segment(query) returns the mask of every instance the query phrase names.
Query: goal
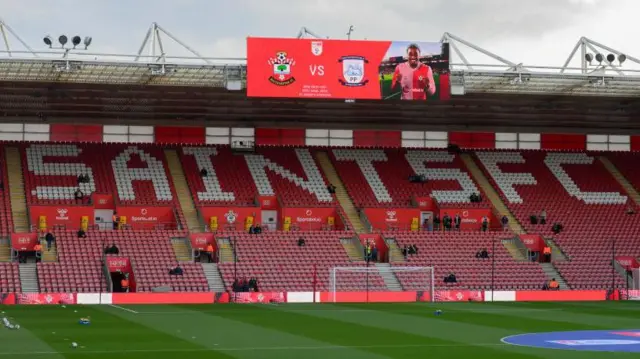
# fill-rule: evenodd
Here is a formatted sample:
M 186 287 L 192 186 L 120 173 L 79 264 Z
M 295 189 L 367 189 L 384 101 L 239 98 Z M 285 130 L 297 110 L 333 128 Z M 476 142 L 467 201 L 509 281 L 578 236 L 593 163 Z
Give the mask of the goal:
M 329 298 L 331 302 L 336 302 L 340 301 L 340 293 L 353 292 L 362 292 L 366 293 L 366 301 L 368 302 L 370 292 L 416 292 L 416 301 L 433 301 L 435 292 L 434 289 L 434 267 L 402 266 L 394 267 L 384 264 L 373 265 L 363 266 L 334 267 L 330 269 L 330 287 L 329 285 L 330 294 Z

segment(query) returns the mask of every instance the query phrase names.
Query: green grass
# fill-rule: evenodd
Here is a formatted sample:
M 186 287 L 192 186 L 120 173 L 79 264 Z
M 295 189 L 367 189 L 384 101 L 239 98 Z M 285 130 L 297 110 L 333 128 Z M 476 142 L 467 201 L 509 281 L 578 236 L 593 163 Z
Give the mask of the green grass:
M 431 303 L 393 304 L 343 304 L 229 305 L 171 306 L 167 305 L 118 307 L 112 306 L 17 306 L 0 307 L 5 314 L 23 327 L 13 331 L 0 328 L 0 359 L 7 358 L 117 358 L 121 359 L 208 358 L 286 359 L 291 358 L 398 358 L 463 358 L 467 359 L 524 358 L 578 359 L 601 358 L 635 358 L 638 354 L 583 352 L 517 347 L 501 343 L 499 339 L 510 335 L 535 332 L 577 330 L 631 329 L 640 328 L 640 307 L 638 302 L 604 302 L 600 303 Z M 78 318 L 90 315 L 93 323 L 88 327 L 77 324 Z M 435 308 L 443 309 L 444 314 L 437 317 L 433 314 Z M 69 347 L 74 340 L 81 346 L 76 349 Z

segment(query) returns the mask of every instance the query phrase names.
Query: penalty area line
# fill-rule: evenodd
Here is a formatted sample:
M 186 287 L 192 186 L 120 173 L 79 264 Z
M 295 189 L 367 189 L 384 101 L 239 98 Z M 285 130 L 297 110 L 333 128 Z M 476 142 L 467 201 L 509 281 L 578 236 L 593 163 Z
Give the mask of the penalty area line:
M 140 314 L 140 313 L 134 310 L 127 308 L 116 305 L 111 304 L 110 306 L 114 308 L 118 309 L 131 313 L 136 314 Z

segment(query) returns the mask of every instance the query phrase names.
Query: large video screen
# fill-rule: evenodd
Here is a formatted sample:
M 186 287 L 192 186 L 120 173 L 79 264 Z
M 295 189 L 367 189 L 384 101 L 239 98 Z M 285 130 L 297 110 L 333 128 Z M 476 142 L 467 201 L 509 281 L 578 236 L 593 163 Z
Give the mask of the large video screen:
M 306 39 L 266 38 L 249 37 L 247 41 L 247 95 L 251 97 L 363 99 L 425 101 L 450 98 L 449 63 L 449 44 L 436 42 L 334 40 Z

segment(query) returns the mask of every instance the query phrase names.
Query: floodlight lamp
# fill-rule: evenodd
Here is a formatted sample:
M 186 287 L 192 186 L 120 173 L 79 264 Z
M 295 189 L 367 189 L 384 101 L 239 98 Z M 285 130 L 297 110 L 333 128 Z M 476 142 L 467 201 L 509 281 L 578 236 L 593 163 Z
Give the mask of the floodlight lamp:
M 598 53 L 595 56 L 596 61 L 600 63 L 604 60 L 604 56 L 602 54 Z
M 67 36 L 65 35 L 61 35 L 58 40 L 62 47 L 63 45 L 63 47 L 67 44 L 68 40 Z
M 74 48 L 81 43 L 81 37 L 76 35 L 72 39 L 72 43 Z
M 92 37 L 87 36 L 87 37 L 84 38 L 84 44 L 86 50 L 90 45 L 92 41 Z
M 610 53 L 611 54 L 608 54 L 606 58 L 608 63 L 613 63 L 614 60 L 615 62 L 615 55 Z
M 53 43 L 52 40 L 53 39 L 49 36 L 45 36 L 43 39 L 44 43 L 51 48 Z
M 589 53 L 586 53 L 585 56 L 585 60 L 589 63 L 591 63 L 592 62 L 594 57 L 593 58 L 593 54 Z
M 620 64 L 624 63 L 625 62 L 627 58 L 625 54 L 619 54 L 618 56 L 618 60 Z

